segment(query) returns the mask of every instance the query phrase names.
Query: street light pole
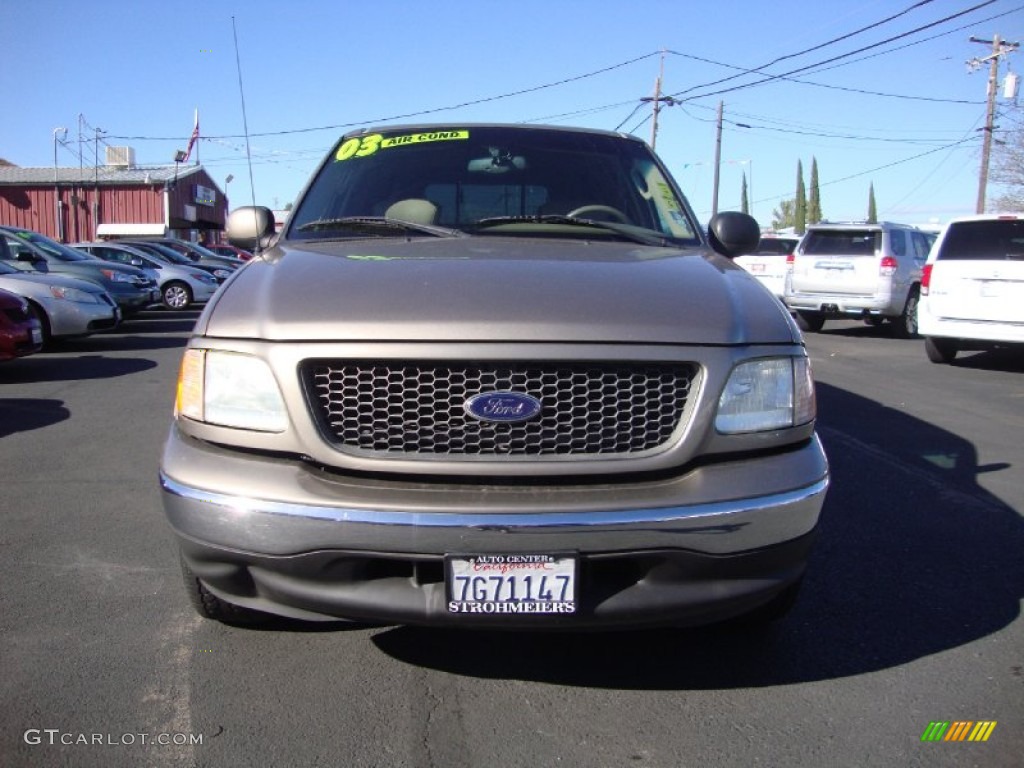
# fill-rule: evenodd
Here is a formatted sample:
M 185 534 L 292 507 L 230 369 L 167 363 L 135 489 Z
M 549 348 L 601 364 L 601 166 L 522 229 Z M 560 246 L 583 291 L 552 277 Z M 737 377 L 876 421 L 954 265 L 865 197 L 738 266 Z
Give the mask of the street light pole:
M 67 127 L 58 127 L 53 130 L 54 156 L 54 180 L 56 233 L 59 241 L 64 242 L 62 207 L 59 190 L 57 149 L 58 145 L 58 133 L 62 133 L 66 137 L 67 131 Z

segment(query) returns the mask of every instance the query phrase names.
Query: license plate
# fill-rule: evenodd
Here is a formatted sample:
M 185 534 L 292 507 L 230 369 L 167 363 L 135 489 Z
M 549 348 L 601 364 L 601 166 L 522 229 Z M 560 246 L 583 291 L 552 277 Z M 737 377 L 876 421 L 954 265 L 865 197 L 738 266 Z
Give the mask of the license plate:
M 576 585 L 577 561 L 574 555 L 560 554 L 488 555 L 448 556 L 446 560 L 446 584 L 449 612 L 463 614 L 561 614 L 574 613 L 576 609 Z
M 755 273 L 764 273 L 766 270 L 765 264 L 761 263 L 752 263 L 750 266 L 751 271 Z
M 999 282 L 982 280 L 980 287 L 980 296 L 986 298 L 996 298 L 1002 296 L 1002 284 Z

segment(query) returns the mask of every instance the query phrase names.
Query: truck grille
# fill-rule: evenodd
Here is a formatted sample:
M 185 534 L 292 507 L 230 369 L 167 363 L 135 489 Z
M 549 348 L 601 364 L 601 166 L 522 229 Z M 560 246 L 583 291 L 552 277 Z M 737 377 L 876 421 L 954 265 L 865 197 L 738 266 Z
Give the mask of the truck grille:
M 677 430 L 698 367 L 692 364 L 634 364 L 628 365 L 539 363 L 507 364 L 472 363 L 460 364 L 329 361 L 307 361 L 302 373 L 311 407 L 324 433 L 339 449 L 357 453 L 385 453 L 389 455 L 554 457 L 572 455 L 636 454 L 666 444 Z M 497 423 L 478 420 L 465 412 L 464 403 L 476 394 L 497 391 L 523 392 L 541 401 L 541 412 L 530 421 Z

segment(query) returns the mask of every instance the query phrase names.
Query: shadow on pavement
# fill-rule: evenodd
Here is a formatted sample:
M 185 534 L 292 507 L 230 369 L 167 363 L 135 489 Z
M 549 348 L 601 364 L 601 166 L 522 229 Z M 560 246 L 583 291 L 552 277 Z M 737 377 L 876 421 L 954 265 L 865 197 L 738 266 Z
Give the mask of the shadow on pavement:
M 134 374 L 156 367 L 157 363 L 151 360 L 139 358 L 111 358 L 96 354 L 73 356 L 67 354 L 53 355 L 43 353 L 26 357 L 13 361 L 17 365 L 5 364 L 0 371 L 0 383 L 22 383 L 52 381 L 69 381 L 104 378 Z
M 1017 512 L 976 484 L 979 471 L 1002 471 L 1005 461 L 979 467 L 974 446 L 959 436 L 846 391 L 819 383 L 819 429 L 832 466 L 832 486 L 823 511 L 820 536 L 798 604 L 784 621 L 759 632 L 714 628 L 593 634 L 462 632 L 401 627 L 383 631 L 372 638 L 382 652 L 407 663 L 472 677 L 528 680 L 591 687 L 664 690 L 763 687 L 842 677 L 886 669 L 968 643 L 1002 629 L 1017 618 L 1024 589 L 1024 527 Z
M 25 432 L 47 427 L 70 418 L 70 412 L 62 400 L 22 398 L 0 398 L 0 438 L 19 432 Z

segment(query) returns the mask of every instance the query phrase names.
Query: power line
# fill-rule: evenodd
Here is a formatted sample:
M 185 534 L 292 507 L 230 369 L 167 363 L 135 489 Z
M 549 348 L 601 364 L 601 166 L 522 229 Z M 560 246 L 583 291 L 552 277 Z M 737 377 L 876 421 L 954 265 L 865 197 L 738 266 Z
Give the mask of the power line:
M 824 48 L 880 26 L 903 16 L 918 8 L 931 3 L 934 0 L 922 0 L 900 12 L 866 26 L 827 41 L 794 53 L 788 54 L 778 57 L 767 63 L 738 74 L 692 87 L 685 92 L 700 88 L 709 87 L 733 80 L 741 76 L 745 73 L 756 72 L 760 74 L 765 74 L 761 70 L 785 60 L 794 58 Z
M 750 73 L 765 75 L 764 79 L 751 83 L 741 84 L 727 88 L 687 97 L 684 101 L 688 101 L 698 98 L 705 98 L 748 88 L 788 77 L 817 68 L 910 36 L 968 14 L 992 4 L 998 0 L 986 0 L 986 1 L 959 12 L 922 26 L 861 48 L 779 74 L 772 75 L 752 69 Z M 699 88 L 709 87 L 705 85 L 697 85 L 671 95 L 676 99 Z M 668 52 L 685 57 L 688 55 L 673 51 Z
M 285 130 L 250 134 L 252 138 L 300 134 L 341 129 L 362 125 L 375 124 L 407 119 L 491 102 L 535 92 L 591 78 L 662 54 L 659 50 L 594 71 L 544 84 L 501 94 L 449 105 L 385 117 L 380 117 L 327 126 Z M 176 140 L 180 137 L 110 136 L 115 139 L 137 141 L 167 141 Z M 227 134 L 204 138 L 213 139 L 245 138 L 239 135 Z

